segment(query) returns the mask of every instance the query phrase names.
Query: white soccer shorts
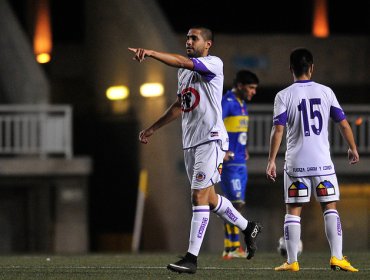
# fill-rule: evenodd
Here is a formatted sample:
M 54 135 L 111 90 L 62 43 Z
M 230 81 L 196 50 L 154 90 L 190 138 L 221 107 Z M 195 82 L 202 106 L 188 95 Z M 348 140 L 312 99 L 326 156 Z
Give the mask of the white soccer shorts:
M 302 177 L 293 177 L 289 176 L 285 171 L 284 174 L 284 193 L 285 203 L 306 203 L 310 201 L 311 193 L 313 192 L 317 202 L 330 202 L 339 200 L 340 194 L 336 174 L 322 176 Z
M 184 150 L 184 157 L 185 165 L 188 177 L 191 184 L 191 189 L 203 189 L 211 186 L 216 184 L 220 180 L 222 169 L 223 160 L 225 153 L 221 148 L 221 145 L 220 141 L 212 141 L 200 145 L 195 147 Z

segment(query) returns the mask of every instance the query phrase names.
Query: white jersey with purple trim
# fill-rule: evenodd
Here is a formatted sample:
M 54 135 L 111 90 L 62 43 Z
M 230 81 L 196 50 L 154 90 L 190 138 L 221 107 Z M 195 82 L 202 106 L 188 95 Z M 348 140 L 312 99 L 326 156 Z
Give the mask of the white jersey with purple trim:
M 345 119 L 345 115 L 333 91 L 328 87 L 309 80 L 304 81 L 298 81 L 278 93 L 275 98 L 274 107 L 274 115 L 273 124 L 286 126 L 287 130 L 287 148 L 285 156 L 285 170 L 288 175 L 295 177 L 316 176 L 334 174 L 335 170 L 330 154 L 330 146 L 328 138 L 328 129 L 329 119 L 332 118 L 335 122 L 339 122 Z
M 206 57 L 191 58 L 194 64 L 194 70 L 189 70 L 180 68 L 178 72 L 178 96 L 181 96 L 182 104 L 182 120 L 183 142 L 183 148 L 186 149 L 211 141 L 218 140 L 222 140 L 222 150 L 228 150 L 228 136 L 222 118 L 222 110 L 221 103 L 223 92 L 223 82 L 224 78 L 223 71 L 223 63 L 221 59 L 215 56 L 208 56 Z

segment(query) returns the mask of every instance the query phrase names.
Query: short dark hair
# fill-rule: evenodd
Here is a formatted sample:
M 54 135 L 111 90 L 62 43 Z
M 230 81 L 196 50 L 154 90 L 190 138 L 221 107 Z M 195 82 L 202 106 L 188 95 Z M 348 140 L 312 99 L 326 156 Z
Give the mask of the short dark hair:
M 298 77 L 303 75 L 304 74 L 308 73 L 309 68 L 313 65 L 313 56 L 311 52 L 308 49 L 304 48 L 296 48 L 291 52 L 290 57 L 290 66 L 294 74 Z
M 236 87 L 238 83 L 240 83 L 244 85 L 247 84 L 259 84 L 259 80 L 256 74 L 248 70 L 244 69 L 243 70 L 239 70 L 236 74 L 236 76 L 233 82 L 233 86 Z
M 206 27 L 198 25 L 196 25 L 190 28 L 191 29 L 197 29 L 201 30 L 201 34 L 204 39 L 207 40 L 211 40 L 213 43 L 214 39 L 214 34 L 212 30 Z

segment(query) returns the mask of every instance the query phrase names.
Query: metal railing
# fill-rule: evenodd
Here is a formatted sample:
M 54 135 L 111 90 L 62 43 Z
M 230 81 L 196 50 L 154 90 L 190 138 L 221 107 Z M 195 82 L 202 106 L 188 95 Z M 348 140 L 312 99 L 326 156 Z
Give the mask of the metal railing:
M 25 155 L 44 157 L 51 155 L 59 155 L 72 159 L 72 107 L 65 105 L 0 105 L 0 156 Z
M 248 149 L 250 153 L 261 154 L 267 154 L 269 150 L 269 143 L 272 124 L 273 105 L 268 105 L 250 104 L 248 108 L 250 117 L 249 118 Z M 356 143 L 358 146 L 358 150 L 361 155 L 370 155 L 370 106 L 356 105 L 342 105 L 343 109 L 352 128 Z M 330 121 L 329 128 L 329 139 L 331 146 L 331 150 L 332 154 L 342 154 L 346 152 L 348 148 L 341 135 L 339 130 L 334 122 Z M 284 151 L 285 145 L 285 138 L 284 138 L 280 152 Z

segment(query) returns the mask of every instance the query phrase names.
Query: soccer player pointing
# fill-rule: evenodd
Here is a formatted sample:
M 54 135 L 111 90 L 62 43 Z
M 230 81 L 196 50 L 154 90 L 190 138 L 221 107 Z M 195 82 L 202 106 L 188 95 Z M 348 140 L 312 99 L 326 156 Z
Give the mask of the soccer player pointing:
M 342 135 L 349 146 L 348 153 L 349 164 L 356 164 L 359 160 L 359 156 L 351 128 L 341 107 L 333 91 L 328 87 L 311 80 L 314 66 L 312 52 L 303 48 L 299 48 L 292 51 L 290 58 L 290 69 L 293 75 L 294 83 L 277 94 L 275 98 L 273 118 L 273 126 L 270 138 L 270 147 L 268 163 L 266 173 L 268 179 L 275 181 L 276 175 L 276 167 L 275 160 L 283 137 L 284 127 L 287 128 L 286 140 L 287 146 L 285 157 L 284 178 L 284 194 L 286 206 L 286 212 L 284 224 L 284 234 L 287 250 L 287 262 L 274 269 L 278 271 L 299 271 L 297 256 L 301 233 L 300 217 L 303 204 L 309 202 L 312 191 L 316 199 L 320 203 L 323 212 L 326 235 L 331 249 L 331 255 L 330 264 L 332 269 L 355 272 L 357 271 L 342 254 L 342 231 L 339 214 L 336 209 L 336 203 L 339 199 L 339 189 L 334 166 L 330 154 L 330 146 L 328 138 L 328 123 L 330 118 L 337 123 Z
M 178 68 L 178 83 L 177 98 L 161 117 L 150 126 L 139 133 L 139 141 L 146 144 L 155 131 L 182 115 L 182 134 L 185 166 L 192 190 L 192 207 L 193 213 L 191 225 L 188 251 L 184 257 L 177 262 L 169 264 L 167 268 L 176 272 L 195 273 L 197 268 L 197 259 L 209 221 L 210 211 L 212 211 L 229 223 L 237 226 L 243 231 L 248 252 L 247 259 L 252 258 L 256 250 L 256 238 L 262 228 L 259 223 L 246 220 L 233 206 L 229 200 L 219 195 L 215 191 L 214 185 L 220 181 L 223 159 L 228 147 L 227 133 L 222 118 L 221 102 L 223 87 L 223 63 L 219 57 L 209 55 L 209 50 L 213 43 L 213 35 L 211 30 L 203 27 L 193 27 L 188 31 L 186 43 L 186 51 L 188 58 L 181 55 L 161 52 L 139 48 L 128 48 L 135 54 L 134 59 L 141 63 L 147 56 L 170 66 Z

